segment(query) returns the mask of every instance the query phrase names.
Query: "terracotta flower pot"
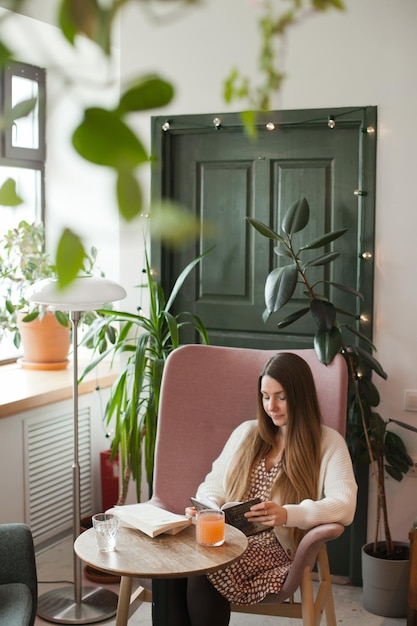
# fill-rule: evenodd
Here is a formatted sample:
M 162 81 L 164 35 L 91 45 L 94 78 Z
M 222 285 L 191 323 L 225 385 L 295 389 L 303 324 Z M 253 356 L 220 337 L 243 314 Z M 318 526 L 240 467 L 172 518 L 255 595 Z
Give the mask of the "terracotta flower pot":
M 70 346 L 70 323 L 66 329 L 58 322 L 53 312 L 46 312 L 43 316 L 36 319 L 31 322 L 18 321 L 18 325 L 21 337 L 24 356 L 20 361 L 22 366 L 31 369 L 64 369 L 68 363 L 68 354 Z

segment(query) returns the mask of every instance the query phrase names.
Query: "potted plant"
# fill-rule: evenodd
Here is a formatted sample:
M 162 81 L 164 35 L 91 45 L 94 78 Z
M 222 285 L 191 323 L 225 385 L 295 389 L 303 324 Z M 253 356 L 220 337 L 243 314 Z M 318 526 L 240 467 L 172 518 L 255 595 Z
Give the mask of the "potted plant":
M 0 288 L 2 295 L 0 310 L 0 339 L 8 335 L 12 338 L 14 346 L 19 349 L 22 343 L 24 354 L 22 362 L 27 367 L 49 367 L 49 363 L 53 363 L 57 366 L 65 366 L 70 344 L 70 331 L 68 317 L 60 312 L 53 313 L 29 303 L 24 296 L 28 287 L 38 280 L 55 276 L 55 268 L 44 248 L 44 227 L 42 223 L 35 224 L 21 221 L 17 227 L 6 232 L 0 241 Z M 47 351 L 38 355 L 37 346 L 33 347 L 30 341 L 31 336 L 41 337 L 45 332 L 52 333 L 52 340 L 46 339 L 42 344 L 46 346 Z
M 145 289 L 149 297 L 149 311 L 147 315 L 139 308 L 137 313 L 119 311 L 99 310 L 101 317 L 94 322 L 84 338 L 84 343 L 90 348 L 100 349 L 100 336 L 107 331 L 110 324 L 120 323 L 118 338 L 84 369 L 81 379 L 111 354 L 113 360 L 119 356 L 124 357 L 119 375 L 112 388 L 104 413 L 106 424 L 114 428 L 112 443 L 112 457 L 119 455 L 122 477 L 121 489 L 117 504 L 121 505 L 125 503 L 131 477 L 135 481 L 137 501 L 141 500 L 142 464 L 144 463 L 149 491 L 152 489 L 155 444 L 161 383 L 165 362 L 169 354 L 180 345 L 181 326 L 191 325 L 203 343 L 208 344 L 209 340 L 204 324 L 198 316 L 188 312 L 181 312 L 175 315 L 170 312 L 177 295 L 184 282 L 194 268 L 210 250 L 208 250 L 188 264 L 177 278 L 168 297 L 158 283 L 150 266 L 148 255 L 145 251 L 144 284 L 139 286 Z
M 45 278 L 56 277 L 56 268 L 45 249 L 44 225 L 40 223 L 32 223 L 22 220 L 17 227 L 6 232 L 0 240 L 0 291 L 2 295 L 0 307 L 0 340 L 7 336 L 11 337 L 16 349 L 23 348 L 23 357 L 20 361 L 24 367 L 39 369 L 57 369 L 66 367 L 68 362 L 67 356 L 70 348 L 70 325 L 68 316 L 65 312 L 49 310 L 42 306 L 30 304 L 25 296 L 28 289 L 33 283 Z M 88 273 L 92 271 L 96 258 L 96 250 L 92 247 L 90 255 L 85 257 L 84 270 Z M 91 323 L 93 314 L 86 314 L 83 318 L 84 322 Z
M 380 400 L 379 392 L 371 380 L 372 372 L 386 380 L 387 375 L 380 364 L 372 355 L 375 347 L 369 339 L 346 321 L 339 321 L 338 314 L 343 319 L 356 318 L 356 312 L 342 311 L 323 294 L 326 280 L 313 284 L 309 279 L 309 268 L 331 264 L 339 255 L 336 251 L 329 251 L 328 246 L 344 234 L 346 229 L 326 233 L 312 241 L 295 246 L 296 235 L 307 226 L 311 214 L 307 199 L 303 198 L 291 204 L 281 223 L 282 234 L 277 233 L 261 222 L 252 218 L 247 218 L 248 222 L 262 235 L 277 243 L 274 252 L 288 261 L 271 271 L 266 280 L 265 289 L 265 321 L 272 314 L 283 308 L 292 298 L 298 283 L 302 284 L 307 302 L 305 306 L 278 323 L 278 328 L 282 329 L 307 315 L 311 315 L 317 328 L 314 338 L 314 347 L 320 361 L 327 366 L 339 351 L 347 363 L 349 382 L 347 414 L 348 443 L 354 460 L 371 463 L 373 477 L 376 482 L 377 510 L 374 542 L 363 547 L 363 553 L 380 562 L 398 563 L 402 559 L 405 565 L 401 580 L 406 580 L 409 554 L 409 545 L 391 540 L 385 482 L 387 475 L 400 482 L 413 463 L 401 438 L 389 429 L 392 423 L 416 432 L 415 428 L 397 420 L 384 420 L 376 410 Z M 404 584 L 404 594 L 399 599 L 402 605 L 398 610 L 391 607 L 391 598 L 386 587 L 382 589 L 383 606 L 379 608 L 374 600 L 368 600 L 366 591 L 376 581 L 375 575 L 369 586 L 364 571 L 364 607 L 383 616 L 389 610 L 391 616 L 404 616 L 406 609 L 406 584 Z M 314 259 L 303 262 L 304 251 L 328 247 L 327 251 Z M 352 294 L 353 298 L 362 298 L 361 294 L 349 286 L 331 283 L 334 288 Z M 391 582 L 398 583 L 399 573 L 389 575 Z M 378 541 L 381 533 L 385 536 L 383 541 Z

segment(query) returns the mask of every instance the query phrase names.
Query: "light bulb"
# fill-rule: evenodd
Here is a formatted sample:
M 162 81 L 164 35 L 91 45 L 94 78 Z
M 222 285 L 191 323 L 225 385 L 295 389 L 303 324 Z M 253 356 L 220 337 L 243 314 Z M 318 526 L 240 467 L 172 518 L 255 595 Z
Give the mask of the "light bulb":
M 268 122 L 266 125 L 266 129 L 269 131 L 271 131 L 275 129 L 275 124 L 272 122 Z
M 330 129 L 334 129 L 336 125 L 336 122 L 334 116 L 329 116 L 328 119 L 328 126 Z
M 170 125 L 169 121 L 166 121 L 162 126 L 162 130 L 165 132 L 169 130 L 170 129 Z
M 362 253 L 361 256 L 363 259 L 368 260 L 372 259 L 373 256 L 371 252 L 367 251 L 366 251 Z

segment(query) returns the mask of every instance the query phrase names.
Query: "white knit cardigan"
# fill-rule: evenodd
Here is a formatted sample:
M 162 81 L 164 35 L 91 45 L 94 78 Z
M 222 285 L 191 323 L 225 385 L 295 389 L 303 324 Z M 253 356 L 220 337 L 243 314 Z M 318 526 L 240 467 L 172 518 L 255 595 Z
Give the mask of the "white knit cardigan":
M 287 521 L 285 526 L 277 526 L 274 530 L 279 542 L 286 550 L 289 556 L 293 558 L 295 550 L 288 533 L 288 527 L 296 527 L 307 530 L 322 523 L 338 522 L 346 526 L 350 524 L 353 520 L 356 508 L 357 488 L 349 452 L 344 439 L 338 432 L 323 425 L 322 430 L 321 453 L 321 462 L 319 478 L 319 494 L 317 500 L 306 499 L 298 504 L 286 504 L 282 505 L 287 509 Z M 225 481 L 231 461 L 256 421 L 246 421 L 239 425 L 231 434 L 218 458 L 213 463 L 212 468 L 202 484 L 198 487 L 198 492 L 203 493 L 214 501 L 220 506 L 225 503 Z

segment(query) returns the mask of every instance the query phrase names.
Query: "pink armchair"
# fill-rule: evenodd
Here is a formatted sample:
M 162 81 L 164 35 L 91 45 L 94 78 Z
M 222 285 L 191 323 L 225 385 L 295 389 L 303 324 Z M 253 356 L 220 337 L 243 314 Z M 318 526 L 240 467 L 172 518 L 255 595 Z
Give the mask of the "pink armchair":
M 217 457 L 230 433 L 242 421 L 255 418 L 258 378 L 263 365 L 276 351 L 197 345 L 186 345 L 175 350 L 168 358 L 165 368 L 161 393 L 152 502 L 174 512 L 183 513 L 197 487 L 210 469 L 213 460 Z M 302 618 L 304 626 L 317 626 L 325 611 L 327 626 L 336 626 L 336 621 L 325 541 L 337 538 L 345 529 L 339 524 L 326 524 L 313 529 L 305 535 L 297 551 L 293 566 L 280 594 L 268 596 L 262 603 L 249 606 L 233 606 L 231 610 L 261 614 Z M 313 372 L 324 422 L 345 435 L 345 425 L 347 390 L 347 370 L 343 359 L 340 355 L 327 367 L 319 362 L 314 350 L 296 350 L 308 362 Z M 319 588 L 315 593 L 310 572 L 317 562 Z M 300 588 L 301 602 L 295 602 L 292 595 Z

